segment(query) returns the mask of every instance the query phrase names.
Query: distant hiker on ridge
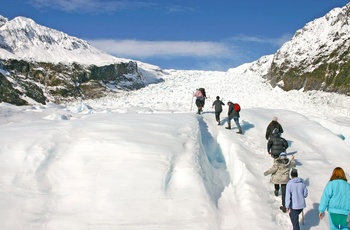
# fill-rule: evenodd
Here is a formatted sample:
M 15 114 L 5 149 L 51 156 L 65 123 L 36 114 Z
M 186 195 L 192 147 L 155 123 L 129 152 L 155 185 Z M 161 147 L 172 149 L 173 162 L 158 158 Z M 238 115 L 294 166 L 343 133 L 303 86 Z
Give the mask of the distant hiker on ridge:
M 195 103 L 198 109 L 197 114 L 201 114 L 203 106 L 204 106 L 204 100 L 205 100 L 203 95 L 201 91 L 198 89 L 197 88 L 193 95 L 193 97 L 196 97 L 196 99 Z
M 202 93 L 203 97 L 202 103 L 202 107 L 204 107 L 205 103 L 205 99 L 207 99 L 205 88 L 199 88 L 199 91 Z
M 236 125 L 238 128 L 238 132 L 235 133 L 242 134 L 242 130 L 240 124 L 239 125 L 239 120 L 240 114 L 239 116 L 240 108 L 240 107 L 238 103 L 234 103 L 230 101 L 227 103 L 228 107 L 228 126 L 224 128 L 229 129 L 231 129 L 231 121 L 233 118 Z
M 212 107 L 215 107 L 215 116 L 216 120 L 218 123 L 219 126 L 220 124 L 220 115 L 223 110 L 222 105 L 226 105 L 221 101 L 219 96 L 217 96 L 215 101 L 213 102 Z
M 284 133 L 283 132 L 283 129 L 281 125 L 278 121 L 278 118 L 277 117 L 273 117 L 272 121 L 269 124 L 266 130 L 266 132 L 265 137 L 267 141 L 271 136 L 272 135 L 272 131 L 276 128 L 278 129 L 280 134 Z

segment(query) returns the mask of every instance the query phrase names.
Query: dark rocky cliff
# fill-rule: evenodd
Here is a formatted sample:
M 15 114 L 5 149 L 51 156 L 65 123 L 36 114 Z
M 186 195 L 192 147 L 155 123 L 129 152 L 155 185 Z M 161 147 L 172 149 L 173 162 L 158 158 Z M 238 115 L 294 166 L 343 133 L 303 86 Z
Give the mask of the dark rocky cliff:
M 96 98 L 104 96 L 113 89 L 121 89 L 125 90 L 138 89 L 145 86 L 142 75 L 138 70 L 137 63 L 133 62 L 112 64 L 101 66 L 90 65 L 88 66 L 75 63 L 70 65 L 39 62 L 31 62 L 20 60 L 8 59 L 10 60 L 0 60 L 0 68 L 4 70 L 0 74 L 0 102 L 5 102 L 18 105 L 23 105 L 37 103 L 46 104 L 47 102 L 60 103 L 81 98 L 87 99 L 90 98 Z

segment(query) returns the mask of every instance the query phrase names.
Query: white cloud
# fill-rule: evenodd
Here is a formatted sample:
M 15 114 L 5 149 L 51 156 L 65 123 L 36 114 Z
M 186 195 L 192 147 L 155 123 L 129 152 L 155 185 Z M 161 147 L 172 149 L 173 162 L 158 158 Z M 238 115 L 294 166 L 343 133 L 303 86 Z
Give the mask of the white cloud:
M 171 57 L 197 57 L 202 58 L 206 57 L 211 58 L 229 58 L 234 59 L 246 57 L 250 50 L 250 46 L 241 42 L 254 43 L 260 46 L 265 46 L 264 44 L 272 45 L 277 48 L 290 39 L 292 35 L 286 34 L 278 38 L 262 38 L 251 36 L 240 35 L 232 38 L 228 41 L 223 42 L 205 41 L 157 41 L 127 40 L 105 39 L 88 40 L 93 46 L 108 53 L 121 57 L 141 58 L 150 57 L 166 58 Z
M 150 57 L 173 56 L 182 56 L 205 57 L 210 57 L 227 56 L 231 53 L 229 46 L 223 43 L 216 42 L 196 41 L 148 41 L 126 40 L 99 39 L 101 40 L 89 40 L 90 44 L 99 49 L 111 54 L 118 56 L 146 57 Z
M 54 0 L 56 1 L 48 0 L 29 0 L 35 7 L 40 8 L 49 8 L 56 9 L 68 12 L 98 13 L 109 12 L 114 12 L 120 10 L 140 8 L 156 8 L 163 9 L 168 12 L 182 12 L 195 11 L 195 8 L 190 6 L 174 5 L 172 3 L 163 5 L 149 1 L 133 1 L 111 0 Z
M 242 35 L 236 36 L 231 39 L 234 41 L 241 41 L 257 43 L 263 43 L 275 45 L 279 47 L 292 38 L 292 35 L 290 34 L 284 34 L 278 38 L 263 38 L 259 37 Z
M 196 8 L 188 6 L 173 5 L 169 5 L 170 6 L 166 7 L 166 10 L 169 12 L 191 12 L 196 11 Z
M 113 12 L 117 10 L 127 9 L 132 8 L 138 8 L 149 7 L 154 4 L 140 1 L 131 2 L 129 1 L 124 1 L 102 0 L 98 1 L 94 0 L 54 0 L 56 1 L 48 0 L 31 0 L 32 4 L 36 7 L 41 8 L 52 8 L 70 12 L 78 12 L 76 11 L 83 12 Z
M 241 36 L 234 39 L 219 42 L 207 41 L 153 41 L 131 40 L 100 39 L 92 40 L 87 40 L 91 45 L 101 50 L 118 57 L 128 58 L 158 65 L 164 68 L 173 68 L 178 64 L 183 67 L 175 67 L 178 68 L 190 69 L 221 70 L 226 70 L 237 66 L 243 63 L 253 62 L 262 56 L 272 54 L 280 46 L 277 39 L 262 39 L 245 36 Z M 186 62 L 191 63 L 190 65 L 185 65 Z

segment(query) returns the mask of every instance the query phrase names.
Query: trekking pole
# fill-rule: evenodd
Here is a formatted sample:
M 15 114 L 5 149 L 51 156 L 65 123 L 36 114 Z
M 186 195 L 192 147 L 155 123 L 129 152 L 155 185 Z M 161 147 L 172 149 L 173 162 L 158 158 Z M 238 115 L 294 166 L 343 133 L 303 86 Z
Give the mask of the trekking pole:
M 192 93 L 191 106 L 191 112 L 192 110 L 193 100 L 193 96 L 194 92 Z
M 304 211 L 302 209 L 302 225 L 304 225 L 305 224 Z

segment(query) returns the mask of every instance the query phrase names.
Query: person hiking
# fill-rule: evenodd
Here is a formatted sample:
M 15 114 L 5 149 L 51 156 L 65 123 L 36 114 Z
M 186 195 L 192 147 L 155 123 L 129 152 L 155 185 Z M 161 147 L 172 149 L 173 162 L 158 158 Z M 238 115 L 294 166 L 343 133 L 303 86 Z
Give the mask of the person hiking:
M 350 212 L 350 185 L 347 180 L 344 170 L 340 167 L 336 167 L 333 171 L 330 180 L 324 189 L 320 202 L 318 209 L 319 211 L 319 218 L 323 220 L 325 210 L 328 209 L 329 218 L 330 230 L 341 229 L 347 229 L 347 218 Z
M 235 133 L 242 134 L 242 130 L 240 125 L 239 122 L 240 113 L 239 115 L 240 109 L 240 107 L 239 108 L 239 109 L 235 109 L 235 104 L 237 107 L 237 105 L 239 106 L 237 103 L 234 103 L 230 101 L 227 103 L 228 107 L 228 126 L 224 128 L 229 129 L 231 129 L 231 120 L 233 119 L 238 129 L 238 132 Z
M 284 131 L 281 125 L 278 121 L 278 118 L 277 117 L 273 117 L 272 121 L 271 121 L 267 127 L 265 135 L 266 140 L 267 140 L 271 137 L 272 133 L 272 131 L 276 128 L 278 129 L 280 134 L 282 134 Z
M 289 174 L 290 170 L 294 167 L 296 166 L 295 160 L 293 155 L 290 161 L 288 157 L 287 157 L 285 153 L 283 153 L 285 152 L 281 153 L 279 157 L 274 160 L 274 164 L 271 168 L 264 172 L 264 176 L 271 174 L 271 178 L 270 180 L 274 185 L 275 190 L 274 191 L 275 196 L 278 196 L 279 192 L 280 187 L 281 188 L 282 200 L 282 206 L 280 206 L 281 211 L 285 213 L 286 211 L 285 201 L 286 191 L 286 185 L 290 179 Z
M 205 99 L 207 99 L 207 97 L 206 93 L 205 88 L 199 88 L 199 90 L 202 94 L 203 98 L 202 102 L 201 100 L 202 108 L 203 108 L 205 104 Z
M 204 97 L 202 93 L 199 89 L 196 89 L 196 90 L 193 95 L 193 97 L 196 97 L 196 99 L 195 103 L 198 109 L 197 112 L 197 114 L 201 114 L 203 106 L 204 106 Z
M 280 137 L 280 134 L 278 129 L 276 127 L 272 132 L 271 138 L 268 140 L 267 144 L 267 148 L 268 154 L 270 154 L 272 158 L 277 158 L 279 157 L 280 153 L 285 152 L 288 147 L 288 143 L 285 138 Z
M 287 183 L 286 187 L 286 191 L 285 204 L 286 210 L 289 214 L 290 219 L 293 226 L 293 230 L 300 230 L 299 221 L 299 215 L 303 210 L 306 206 L 305 198 L 308 196 L 308 190 L 304 182 L 301 178 L 298 177 L 298 172 L 296 169 L 292 169 L 291 172 L 291 180 Z
M 215 112 L 215 116 L 216 120 L 218 123 L 219 126 L 220 124 L 220 115 L 223 110 L 222 106 L 225 105 L 225 104 L 221 101 L 219 96 L 217 96 L 215 101 L 213 102 L 212 107 L 213 108 L 214 106 Z

